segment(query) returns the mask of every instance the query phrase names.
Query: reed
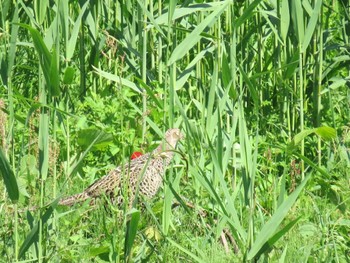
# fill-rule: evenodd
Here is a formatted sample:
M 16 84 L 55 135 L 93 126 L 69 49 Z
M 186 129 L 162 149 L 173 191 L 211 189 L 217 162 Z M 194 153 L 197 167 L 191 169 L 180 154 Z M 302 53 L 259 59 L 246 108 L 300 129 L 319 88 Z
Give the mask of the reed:
M 0 132 L 2 149 L 0 156 L 1 188 L 4 194 L 0 206 L 0 257 L 9 262 L 85 261 L 218 262 L 292 261 L 300 254 L 298 261 L 345 262 L 349 256 L 347 227 L 349 223 L 349 128 L 349 17 L 350 7 L 346 1 L 265 1 L 261 0 L 197 2 L 191 1 L 96 1 L 78 2 L 37 0 L 31 1 L 4 1 L 0 6 Z M 179 127 L 186 134 L 172 167 L 165 176 L 163 189 L 155 200 L 147 201 L 143 210 L 121 211 L 110 204 L 105 210 L 103 200 L 93 209 L 87 204 L 72 208 L 57 207 L 58 198 L 81 191 L 115 166 L 127 162 L 133 151 L 149 152 L 168 127 Z M 42 207 L 34 212 L 18 212 L 34 205 Z

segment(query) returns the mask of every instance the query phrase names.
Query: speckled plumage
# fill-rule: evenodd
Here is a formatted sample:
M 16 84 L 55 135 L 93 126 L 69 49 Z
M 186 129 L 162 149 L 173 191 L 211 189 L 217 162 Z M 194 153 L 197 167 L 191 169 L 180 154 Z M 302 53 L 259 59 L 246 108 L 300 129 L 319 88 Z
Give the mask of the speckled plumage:
M 178 141 L 183 137 L 179 129 L 175 128 L 167 131 L 165 135 L 164 145 L 162 143 L 153 151 L 132 160 L 124 166 L 120 166 L 109 172 L 109 174 L 99 179 L 82 192 L 60 200 L 59 205 L 63 205 L 70 206 L 76 203 L 84 201 L 91 198 L 95 198 L 103 195 L 110 196 L 119 206 L 124 200 L 124 196 L 128 197 L 129 206 L 131 206 L 135 198 L 135 194 L 137 193 L 151 199 L 157 192 L 162 184 L 164 171 L 172 160 L 174 154 L 172 150 L 174 150 Z

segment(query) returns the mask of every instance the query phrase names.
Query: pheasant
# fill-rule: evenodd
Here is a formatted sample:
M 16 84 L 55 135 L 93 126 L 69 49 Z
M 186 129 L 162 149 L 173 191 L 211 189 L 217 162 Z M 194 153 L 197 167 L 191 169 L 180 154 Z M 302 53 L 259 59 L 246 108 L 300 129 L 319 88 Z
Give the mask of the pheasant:
M 109 174 L 101 178 L 88 187 L 83 192 L 61 199 L 58 204 L 61 205 L 70 206 L 88 199 L 93 199 L 103 195 L 109 196 L 120 206 L 124 201 L 124 196 L 128 197 L 129 208 L 133 204 L 137 191 L 141 195 L 150 198 L 154 197 L 162 184 L 163 179 L 162 178 L 165 170 L 173 158 L 174 152 L 177 142 L 184 137 L 178 128 L 168 129 L 165 135 L 165 141 L 159 145 L 156 149 L 149 153 L 139 156 L 123 166 L 120 166 L 109 172 Z

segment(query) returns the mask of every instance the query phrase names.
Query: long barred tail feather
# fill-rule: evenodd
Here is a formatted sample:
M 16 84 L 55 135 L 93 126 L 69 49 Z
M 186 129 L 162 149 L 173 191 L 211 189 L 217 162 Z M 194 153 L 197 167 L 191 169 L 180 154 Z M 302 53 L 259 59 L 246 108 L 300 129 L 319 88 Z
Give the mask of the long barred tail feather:
M 81 192 L 83 193 L 80 193 L 64 198 L 59 201 L 58 205 L 71 206 L 77 203 L 83 202 L 84 201 L 92 197 L 85 192 Z

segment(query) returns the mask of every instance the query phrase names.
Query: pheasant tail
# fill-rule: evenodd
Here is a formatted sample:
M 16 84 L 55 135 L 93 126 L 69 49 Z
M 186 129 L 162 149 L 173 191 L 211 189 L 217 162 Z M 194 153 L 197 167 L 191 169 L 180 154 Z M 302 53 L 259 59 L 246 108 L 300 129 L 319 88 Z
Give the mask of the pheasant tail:
M 85 192 L 83 192 L 61 199 L 58 204 L 61 205 L 67 206 L 71 206 L 75 204 L 76 203 L 83 202 L 91 197 Z

